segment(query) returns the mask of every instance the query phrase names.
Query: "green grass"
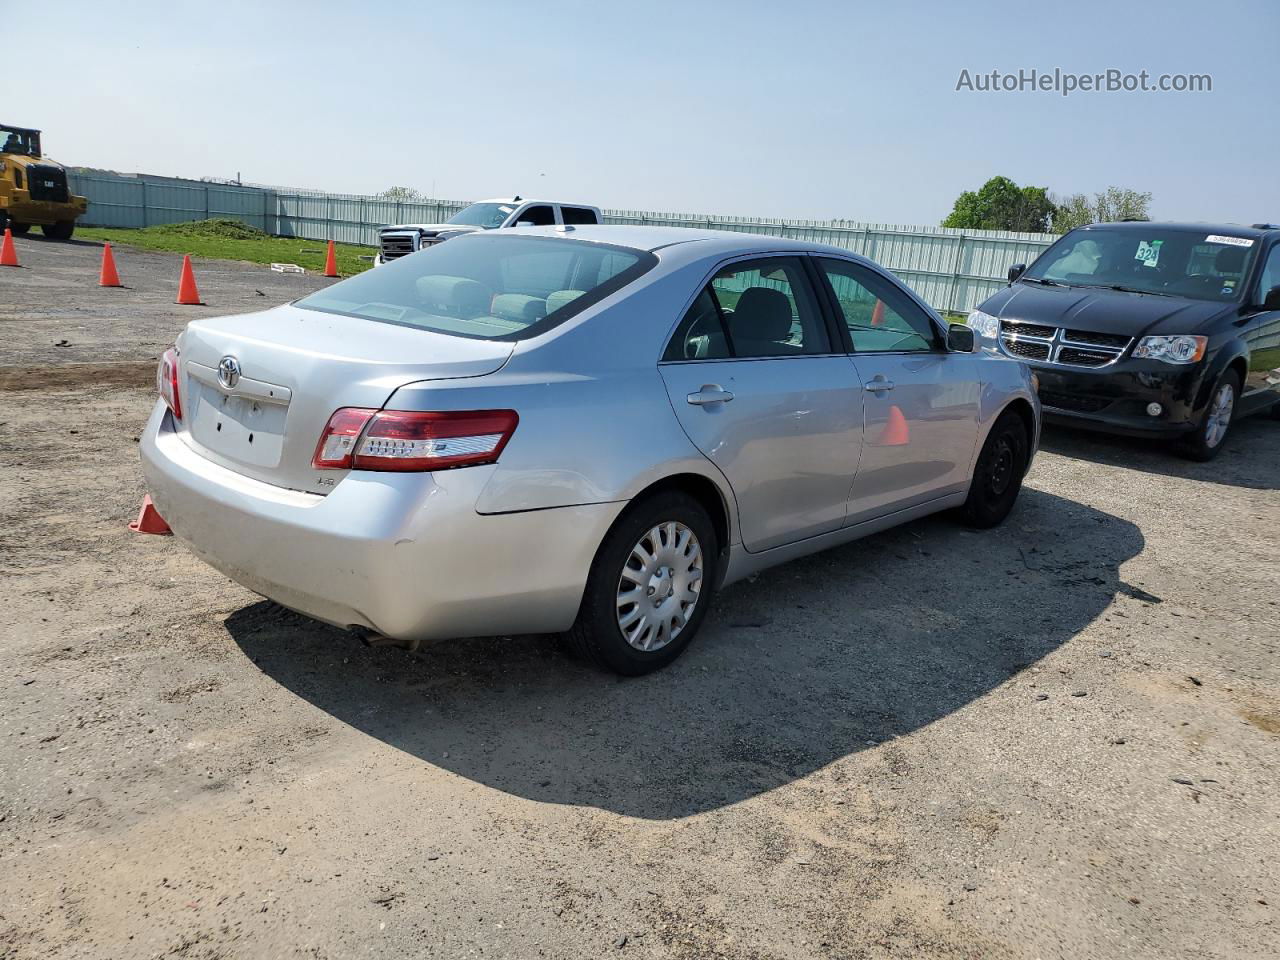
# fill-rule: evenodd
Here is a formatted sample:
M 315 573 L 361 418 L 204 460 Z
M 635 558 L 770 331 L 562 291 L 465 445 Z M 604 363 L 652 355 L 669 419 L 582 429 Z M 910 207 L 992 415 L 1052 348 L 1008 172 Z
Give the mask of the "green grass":
M 214 219 L 210 220 L 155 226 L 141 229 L 76 227 L 76 238 L 130 246 L 143 249 L 188 254 L 199 257 L 243 261 L 264 264 L 276 262 L 298 264 L 309 272 L 322 273 L 324 265 L 326 242 L 299 238 L 274 237 L 236 220 Z M 338 243 L 336 247 L 337 268 L 340 276 L 350 276 L 370 268 L 373 262 L 357 259 L 362 255 L 374 255 L 374 248 Z

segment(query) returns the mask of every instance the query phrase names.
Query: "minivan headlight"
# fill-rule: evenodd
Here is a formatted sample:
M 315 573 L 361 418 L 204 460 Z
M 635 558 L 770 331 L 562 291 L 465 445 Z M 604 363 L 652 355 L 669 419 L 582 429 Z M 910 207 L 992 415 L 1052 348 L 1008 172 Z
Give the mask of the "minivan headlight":
M 1188 364 L 1197 362 L 1203 358 L 1207 344 L 1207 338 L 1203 336 L 1179 335 L 1175 336 L 1152 336 L 1142 338 L 1134 349 L 1133 357 L 1143 359 L 1151 359 L 1176 364 Z
M 997 318 L 978 309 L 974 309 L 969 314 L 965 323 L 974 330 L 981 337 L 994 340 L 998 337 L 999 322 Z

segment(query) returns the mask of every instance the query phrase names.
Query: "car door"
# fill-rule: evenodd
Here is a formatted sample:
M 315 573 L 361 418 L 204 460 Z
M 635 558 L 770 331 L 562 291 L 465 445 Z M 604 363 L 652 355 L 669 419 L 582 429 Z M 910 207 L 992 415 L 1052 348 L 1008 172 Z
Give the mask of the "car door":
M 864 395 L 864 443 L 859 470 L 851 485 L 846 523 L 853 524 L 903 509 L 964 489 L 968 482 L 977 439 L 980 395 L 977 358 L 972 354 L 947 352 L 942 328 L 916 299 L 889 277 L 863 264 L 832 258 L 815 258 L 835 312 L 841 318 Z
M 667 347 L 659 367 L 675 412 L 688 437 L 726 476 L 736 497 L 743 544 L 751 552 L 760 551 L 840 528 L 844 521 L 850 481 L 856 472 L 862 440 L 863 392 L 847 356 L 833 339 L 802 257 L 779 256 L 735 261 L 722 265 L 690 306 Z
M 1250 352 L 1248 377 L 1241 390 L 1241 406 L 1244 412 L 1270 406 L 1280 397 L 1280 310 L 1266 309 L 1264 303 L 1269 290 L 1280 285 L 1280 243 L 1275 243 L 1265 257 L 1258 282 L 1251 299 L 1253 306 L 1244 326 L 1244 337 Z

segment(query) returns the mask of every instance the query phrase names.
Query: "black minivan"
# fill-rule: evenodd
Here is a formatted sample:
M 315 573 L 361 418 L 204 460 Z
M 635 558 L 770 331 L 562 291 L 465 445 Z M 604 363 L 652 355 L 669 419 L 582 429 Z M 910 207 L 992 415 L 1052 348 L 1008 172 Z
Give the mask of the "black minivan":
M 1280 418 L 1280 227 L 1271 224 L 1219 225 L 1143 222 L 1100 223 L 1072 230 L 1050 246 L 1030 267 L 1020 264 L 1009 268 L 1009 287 L 990 297 L 968 316 L 985 347 L 1028 362 L 1037 375 L 1045 420 L 1121 434 L 1173 438 L 1192 459 L 1209 460 L 1221 450 L 1233 418 L 1264 411 Z

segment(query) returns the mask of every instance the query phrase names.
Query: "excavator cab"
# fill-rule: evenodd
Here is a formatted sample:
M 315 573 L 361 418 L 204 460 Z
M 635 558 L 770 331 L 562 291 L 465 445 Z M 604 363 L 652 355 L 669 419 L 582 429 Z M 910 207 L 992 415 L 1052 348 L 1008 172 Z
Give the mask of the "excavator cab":
M 26 234 L 32 225 L 39 225 L 46 236 L 52 239 L 67 240 L 73 235 L 76 220 L 87 211 L 87 199 L 70 194 L 66 171 L 61 165 L 43 156 L 40 131 L 0 123 L 0 229 L 7 227 L 16 235 Z

